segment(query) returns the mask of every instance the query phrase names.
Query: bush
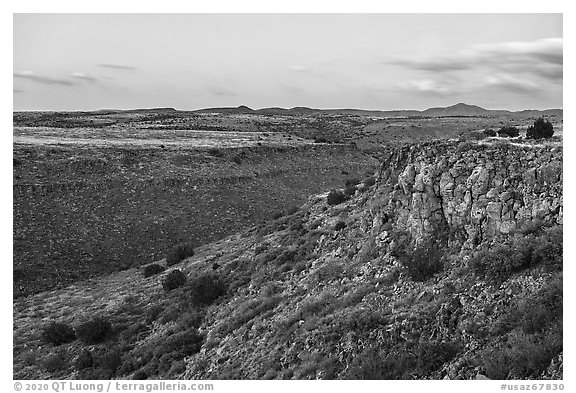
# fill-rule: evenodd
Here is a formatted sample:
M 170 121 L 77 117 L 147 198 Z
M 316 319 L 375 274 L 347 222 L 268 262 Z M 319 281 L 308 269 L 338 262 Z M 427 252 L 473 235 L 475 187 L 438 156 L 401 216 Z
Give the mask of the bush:
M 147 278 L 157 274 L 162 273 L 165 269 L 161 265 L 155 264 L 150 264 L 145 266 L 143 270 L 143 274 L 144 278 Z
M 76 334 L 73 328 L 66 324 L 59 322 L 52 322 L 43 328 L 42 333 L 42 338 L 47 342 L 52 344 L 56 346 L 74 341 L 76 338 Z
M 527 139 L 539 139 L 548 138 L 552 137 L 554 133 L 553 126 L 548 119 L 538 118 L 533 125 L 528 127 L 526 135 Z
M 376 180 L 372 177 L 368 177 L 363 181 L 364 185 L 369 187 L 374 185 L 376 182 Z
M 226 293 L 226 287 L 218 278 L 213 275 L 207 274 L 191 280 L 189 284 L 192 304 L 198 306 L 208 305 L 221 296 Z
M 490 379 L 520 379 L 537 378 L 549 367 L 551 360 L 561 352 L 563 348 L 562 339 L 562 326 L 560 323 L 556 328 L 542 335 L 528 335 L 524 333 L 512 332 L 508 337 L 506 344 L 499 348 L 497 347 L 488 348 L 481 353 L 480 361 L 487 375 Z
M 61 371 L 66 368 L 67 364 L 67 359 L 65 353 L 62 351 L 57 351 L 56 353 L 52 353 L 44 358 L 42 364 L 44 368 L 48 371 L 53 373 L 56 372 Z
M 517 137 L 519 134 L 519 129 L 513 126 L 503 126 L 498 132 L 498 136 L 503 137 Z
M 488 128 L 483 131 L 483 132 L 486 136 L 493 137 L 497 136 L 497 132 L 494 130 Z
M 516 316 L 521 327 L 524 333 L 530 334 L 542 332 L 552 324 L 557 323 L 562 319 L 563 291 L 562 278 L 555 279 L 545 285 L 533 295 L 522 299 L 518 305 L 511 313 Z
M 165 277 L 162 283 L 164 290 L 169 291 L 175 289 L 182 286 L 186 281 L 186 275 L 180 270 L 173 270 Z
M 513 235 L 502 244 L 491 247 L 485 247 L 475 254 L 469 261 L 469 265 L 474 272 L 479 276 L 487 280 L 499 281 L 503 281 L 509 277 L 514 273 L 537 264 L 544 263 L 551 269 L 559 269 L 562 265 L 562 226 L 555 226 L 544 230 L 537 236 L 531 233 L 527 235 L 521 233 Z
M 354 186 L 360 183 L 360 181 L 356 178 L 350 178 L 345 180 L 345 187 Z
M 208 150 L 208 154 L 215 157 L 222 157 L 224 156 L 224 152 L 221 150 L 217 148 L 211 148 L 209 149 Z
M 342 229 L 344 229 L 346 227 L 346 223 L 343 221 L 339 221 L 335 224 L 334 229 L 334 230 L 339 231 Z
M 327 197 L 327 203 L 330 205 L 336 205 L 341 203 L 345 201 L 346 197 L 344 193 L 340 191 L 335 190 L 331 190 Z
M 272 214 L 271 218 L 274 220 L 276 220 L 282 217 L 283 215 L 283 213 L 281 212 L 276 212 Z
M 194 249 L 192 245 L 188 244 L 180 244 L 170 251 L 166 257 L 166 262 L 167 266 L 171 266 L 180 262 L 184 259 L 190 257 L 194 255 Z
M 356 190 L 356 186 L 354 185 L 349 185 L 345 187 L 344 193 L 345 195 L 352 196 L 355 194 Z
M 167 354 L 171 354 L 173 359 L 179 359 L 196 353 L 200 351 L 204 337 L 201 335 L 194 329 L 176 333 L 171 335 L 164 340 L 163 340 L 161 344 L 155 348 L 154 353 L 155 357 L 161 357 Z
M 405 268 L 408 275 L 413 281 L 425 281 L 432 277 L 433 275 L 442 270 L 444 262 L 444 254 L 439 245 L 434 241 L 430 240 L 425 243 L 416 247 L 413 252 L 400 255 L 398 259 L 401 265 Z
M 87 368 L 92 367 L 94 363 L 92 355 L 90 351 L 86 349 L 82 349 L 82 350 L 77 358 L 76 357 L 75 364 L 75 369 L 78 371 L 83 370 Z
M 105 319 L 101 317 L 96 317 L 91 320 L 81 324 L 76 328 L 77 334 L 80 340 L 86 344 L 90 345 L 100 343 L 104 341 L 109 338 L 112 332 L 112 326 L 109 320 Z

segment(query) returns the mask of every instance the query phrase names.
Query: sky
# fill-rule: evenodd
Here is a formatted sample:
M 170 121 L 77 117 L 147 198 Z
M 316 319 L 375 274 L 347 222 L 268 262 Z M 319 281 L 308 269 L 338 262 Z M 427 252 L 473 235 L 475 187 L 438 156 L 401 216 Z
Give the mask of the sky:
M 563 56 L 563 14 L 369 14 L 13 14 L 13 110 L 83 110 L 170 107 L 183 110 L 213 107 L 246 105 L 253 108 L 306 106 L 315 108 L 422 109 L 465 102 L 489 109 L 533 109 L 562 108 Z

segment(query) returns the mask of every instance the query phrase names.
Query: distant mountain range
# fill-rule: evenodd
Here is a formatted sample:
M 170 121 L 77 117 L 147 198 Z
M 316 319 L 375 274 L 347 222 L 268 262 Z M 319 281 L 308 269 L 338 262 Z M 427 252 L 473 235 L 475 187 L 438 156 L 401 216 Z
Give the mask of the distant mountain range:
M 563 109 L 533 110 L 514 111 L 502 110 L 488 110 L 478 106 L 460 103 L 448 107 L 440 107 L 430 108 L 423 111 L 415 110 L 390 110 L 392 111 L 378 110 L 346 109 L 317 109 L 305 107 L 296 107 L 288 109 L 276 107 L 257 109 L 253 109 L 243 105 L 238 107 L 209 108 L 191 111 L 197 113 L 247 114 L 288 115 L 336 114 L 349 115 L 380 116 L 389 117 L 398 117 L 402 116 L 409 117 L 415 116 L 430 117 L 471 116 L 493 116 L 515 114 L 519 114 L 527 116 L 548 115 L 562 115 Z
M 68 113 L 92 115 L 109 115 L 125 113 L 140 114 L 153 114 L 153 113 L 170 115 L 172 113 L 209 113 L 232 114 L 252 114 L 298 116 L 330 114 L 339 115 L 354 115 L 384 117 L 467 117 L 518 115 L 523 117 L 546 116 L 562 116 L 564 109 L 530 110 L 515 111 L 501 110 L 488 110 L 478 106 L 461 103 L 450 106 L 430 108 L 422 111 L 416 110 L 374 110 L 352 109 L 318 109 L 306 107 L 297 107 L 289 108 L 273 107 L 258 109 L 253 109 L 247 106 L 209 108 L 194 110 L 179 110 L 172 108 L 149 108 L 125 110 L 103 109 L 95 111 L 63 112 L 55 112 L 51 111 L 48 113 Z

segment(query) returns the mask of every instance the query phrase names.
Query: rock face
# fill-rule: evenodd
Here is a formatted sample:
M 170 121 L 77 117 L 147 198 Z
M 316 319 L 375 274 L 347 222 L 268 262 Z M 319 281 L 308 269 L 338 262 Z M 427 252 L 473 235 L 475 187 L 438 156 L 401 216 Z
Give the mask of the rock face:
M 433 232 L 446 229 L 460 236 L 466 247 L 470 248 L 497 234 L 510 232 L 526 223 L 536 220 L 561 224 L 563 216 L 562 199 L 562 148 L 549 148 L 526 146 L 503 145 L 497 147 L 454 142 L 436 142 L 418 146 L 404 147 L 391 152 L 381 168 L 379 187 L 372 205 L 376 205 L 373 232 L 379 232 L 378 223 L 383 224 L 393 217 L 393 225 L 410 232 L 414 237 L 422 239 Z

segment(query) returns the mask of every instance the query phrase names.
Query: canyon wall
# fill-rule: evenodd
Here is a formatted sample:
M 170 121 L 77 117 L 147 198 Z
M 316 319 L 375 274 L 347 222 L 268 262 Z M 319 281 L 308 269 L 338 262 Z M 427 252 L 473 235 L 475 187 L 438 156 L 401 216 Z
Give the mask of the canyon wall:
M 382 237 L 381 233 L 385 225 L 408 231 L 418 240 L 446 229 L 463 241 L 465 247 L 471 247 L 497 234 L 511 232 L 529 222 L 536 221 L 561 224 L 563 219 L 562 162 L 562 146 L 526 145 L 517 145 L 500 142 L 461 142 L 453 141 L 428 143 L 416 146 L 406 146 L 389 152 L 381 167 L 379 187 L 371 201 L 373 218 L 371 228 L 373 234 Z

